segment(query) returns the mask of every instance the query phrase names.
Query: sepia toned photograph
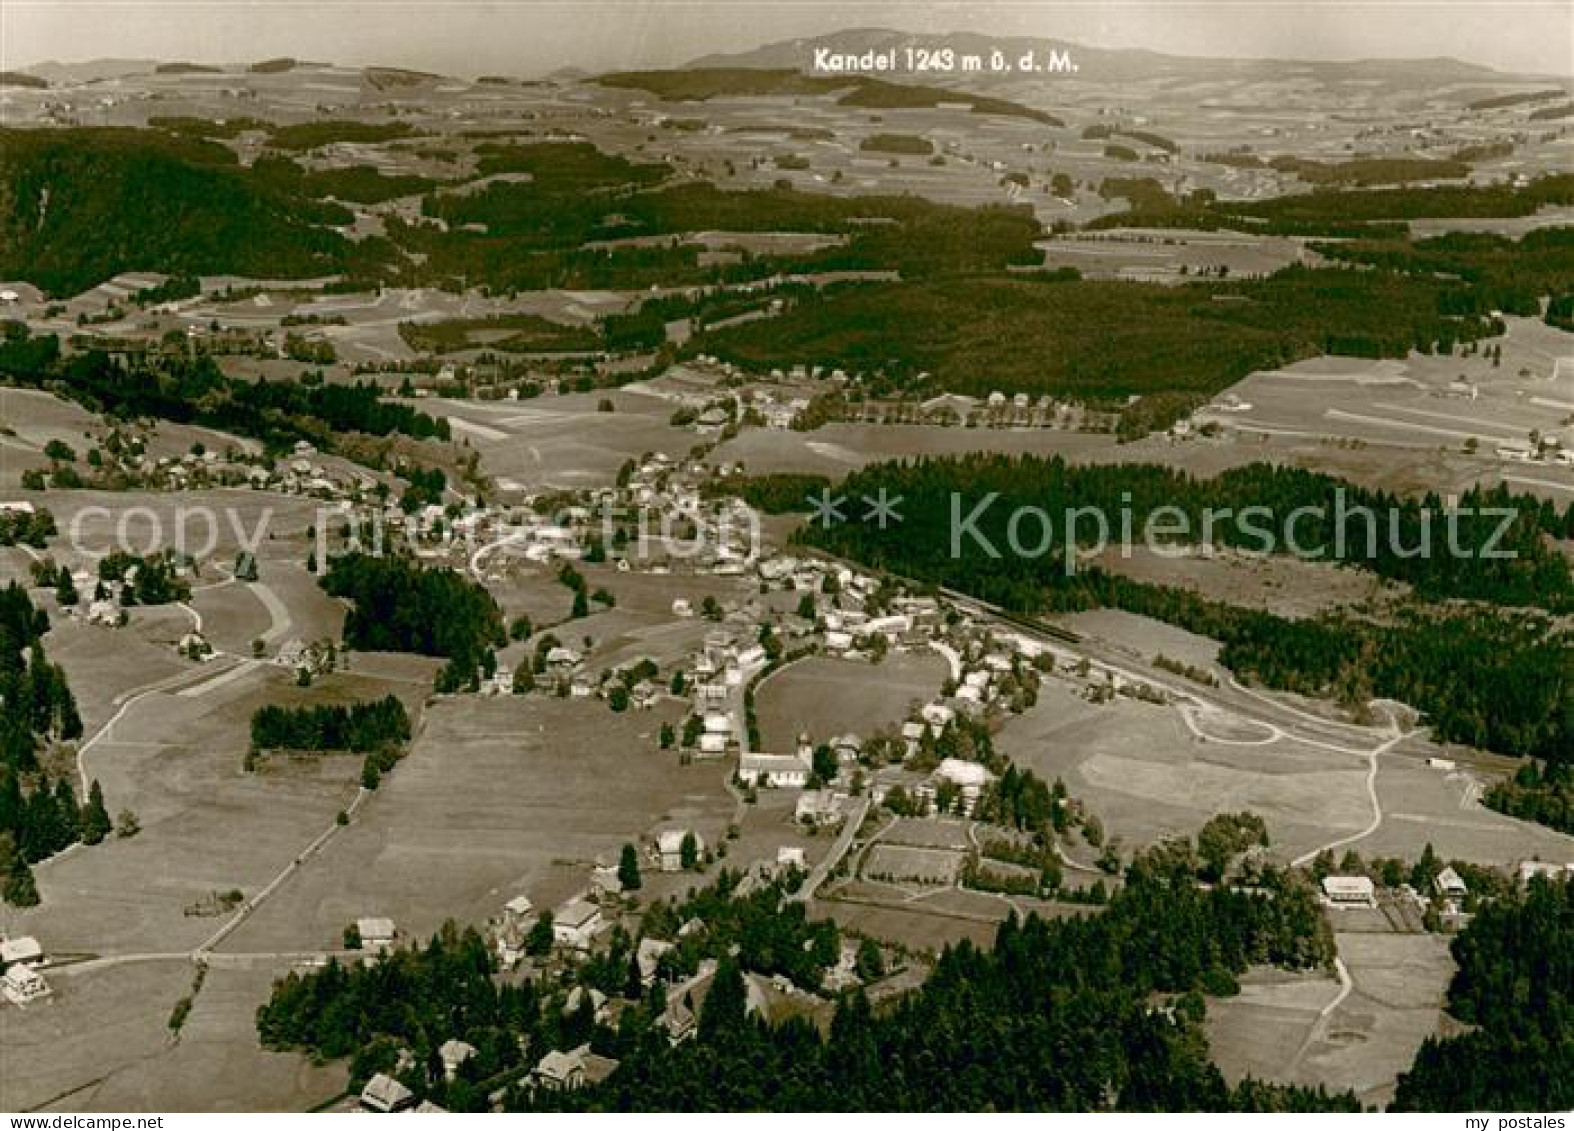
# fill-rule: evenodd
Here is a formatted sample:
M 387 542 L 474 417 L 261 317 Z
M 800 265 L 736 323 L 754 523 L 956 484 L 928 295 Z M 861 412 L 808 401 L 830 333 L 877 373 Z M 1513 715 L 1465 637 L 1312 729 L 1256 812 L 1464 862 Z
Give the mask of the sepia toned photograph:
M 912 0 L 0 0 L 0 1109 L 11 1129 L 158 1131 L 352 1113 L 563 1121 L 574 1113 L 1053 1113 L 1130 1125 L 1216 1111 L 1267 1124 L 1423 1112 L 1439 1131 L 1574 1131 L 1574 4 L 1567 0 Z

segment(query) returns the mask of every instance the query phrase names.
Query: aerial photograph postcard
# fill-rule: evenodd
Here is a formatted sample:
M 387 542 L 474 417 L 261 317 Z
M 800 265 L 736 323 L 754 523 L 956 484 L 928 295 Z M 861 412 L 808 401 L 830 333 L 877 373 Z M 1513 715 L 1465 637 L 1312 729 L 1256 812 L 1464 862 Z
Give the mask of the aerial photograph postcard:
M 0 1107 L 9 1130 L 239 1131 L 317 1115 L 410 1114 L 445 1125 L 482 1114 L 558 1131 L 582 1113 L 660 1128 L 693 1111 L 759 1126 L 775 1112 L 908 1112 L 978 1123 L 1016 1113 L 1150 1131 L 1184 1113 L 1232 1113 L 1253 1128 L 1383 1117 L 1435 1131 L 1574 1131 L 1574 0 L 0 0 Z

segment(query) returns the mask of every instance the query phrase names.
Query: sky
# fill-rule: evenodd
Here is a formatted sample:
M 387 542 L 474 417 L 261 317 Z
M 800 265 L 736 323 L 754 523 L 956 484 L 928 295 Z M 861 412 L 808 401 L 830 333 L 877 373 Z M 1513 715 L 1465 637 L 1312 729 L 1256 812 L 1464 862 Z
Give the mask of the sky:
M 990 0 L 968 3 L 841 3 L 830 0 L 0 0 L 0 68 L 18 68 L 48 60 L 74 62 L 107 56 L 238 64 L 281 55 L 353 65 L 382 64 L 471 76 L 483 74 L 540 75 L 568 65 L 592 71 L 678 65 L 696 56 L 853 27 L 890 27 L 915 32 L 967 31 L 1005 35 L 1044 35 L 1098 47 L 1139 47 L 1181 55 L 1318 59 L 1450 56 L 1515 72 L 1574 76 L 1574 0 L 1165 0 Z

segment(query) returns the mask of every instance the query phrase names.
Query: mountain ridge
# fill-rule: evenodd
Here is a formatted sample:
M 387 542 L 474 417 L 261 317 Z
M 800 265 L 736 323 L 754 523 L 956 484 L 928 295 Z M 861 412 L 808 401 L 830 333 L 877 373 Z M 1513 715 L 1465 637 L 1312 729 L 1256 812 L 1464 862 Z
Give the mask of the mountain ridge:
M 1304 70 L 1331 78 L 1401 81 L 1405 83 L 1449 81 L 1512 82 L 1546 78 L 1550 76 L 1520 75 L 1450 57 L 1336 60 L 1210 57 L 1171 54 L 1146 48 L 1098 48 L 1052 37 L 1010 35 L 994 36 L 977 32 L 917 33 L 888 28 L 853 28 L 816 36 L 774 41 L 742 52 L 705 54 L 683 63 L 681 69 L 743 68 L 808 70 L 815 50 L 822 47 L 853 53 L 910 46 L 931 48 L 950 47 L 959 53 L 985 53 L 997 47 L 1011 57 L 1032 50 L 1041 57 L 1052 51 L 1066 52 L 1079 67 L 1077 76 L 1054 75 L 1057 80 L 1075 77 L 1096 81 L 1125 80 L 1167 74 L 1176 77 L 1253 78 Z M 987 81 L 1022 77 L 973 73 L 959 77 Z M 939 78 L 945 75 L 926 73 L 926 77 Z

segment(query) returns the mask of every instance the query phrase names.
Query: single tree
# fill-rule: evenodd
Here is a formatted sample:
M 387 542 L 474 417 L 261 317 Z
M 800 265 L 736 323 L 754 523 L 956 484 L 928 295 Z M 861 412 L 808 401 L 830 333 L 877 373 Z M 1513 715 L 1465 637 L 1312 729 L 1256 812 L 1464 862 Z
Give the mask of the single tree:
M 102 842 L 112 829 L 111 820 L 105 806 L 102 791 L 98 781 L 94 780 L 91 784 L 88 802 L 82 809 L 80 824 L 81 837 L 85 844 L 94 845 Z
M 620 884 L 625 891 L 632 891 L 639 890 L 642 886 L 642 879 L 639 867 L 637 849 L 631 844 L 626 844 L 622 847 L 617 873 Z

